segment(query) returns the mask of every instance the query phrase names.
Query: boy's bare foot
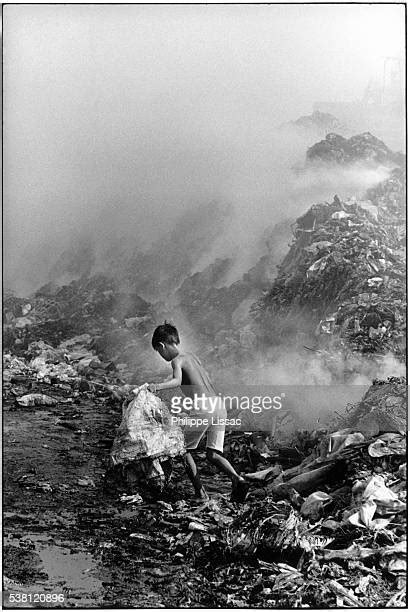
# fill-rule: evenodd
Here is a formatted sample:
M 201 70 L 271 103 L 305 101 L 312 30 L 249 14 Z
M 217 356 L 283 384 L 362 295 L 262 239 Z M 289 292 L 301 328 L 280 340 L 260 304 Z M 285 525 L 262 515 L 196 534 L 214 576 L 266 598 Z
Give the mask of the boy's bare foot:
M 244 478 L 240 477 L 232 481 L 232 488 L 231 501 L 240 503 L 245 501 L 249 490 L 250 485 Z
M 207 501 L 210 499 L 209 496 L 203 487 L 202 487 L 200 491 L 196 493 L 195 500 L 198 501 Z

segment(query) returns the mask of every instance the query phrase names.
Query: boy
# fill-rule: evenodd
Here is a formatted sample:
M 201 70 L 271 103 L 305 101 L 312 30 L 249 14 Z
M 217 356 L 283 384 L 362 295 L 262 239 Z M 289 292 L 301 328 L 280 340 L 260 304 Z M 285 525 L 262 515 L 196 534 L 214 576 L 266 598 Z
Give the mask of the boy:
M 189 451 L 196 449 L 203 436 L 207 432 L 206 456 L 208 461 L 229 477 L 232 482 L 232 501 L 244 501 L 248 488 L 248 484 L 235 470 L 227 459 L 223 457 L 223 449 L 225 430 L 225 424 L 213 424 L 226 418 L 226 409 L 222 400 L 217 394 L 206 371 L 197 357 L 190 353 L 180 352 L 178 346 L 180 341 L 177 329 L 165 321 L 164 325 L 158 326 L 153 333 L 152 346 L 161 356 L 165 360 L 171 363 L 173 370 L 173 376 L 171 380 L 156 384 L 150 384 L 148 388 L 153 392 L 182 386 L 186 396 L 191 397 L 194 402 L 194 408 L 191 418 L 201 424 L 204 420 L 209 424 L 192 427 L 187 427 L 184 432 L 187 452 L 184 458 L 186 470 L 195 490 L 197 497 L 201 499 L 209 499 L 199 477 L 196 465 Z

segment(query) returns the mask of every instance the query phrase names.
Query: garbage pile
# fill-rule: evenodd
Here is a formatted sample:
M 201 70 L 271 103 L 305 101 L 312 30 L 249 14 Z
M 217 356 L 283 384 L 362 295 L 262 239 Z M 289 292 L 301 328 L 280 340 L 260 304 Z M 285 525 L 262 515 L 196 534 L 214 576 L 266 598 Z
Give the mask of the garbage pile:
M 115 280 L 102 275 L 97 275 L 90 277 L 84 277 L 61 286 L 49 282 L 28 299 L 6 295 L 3 303 L 4 321 L 4 348 L 15 351 L 25 350 L 30 342 L 40 339 L 53 346 L 57 346 L 62 341 L 77 335 L 87 333 L 95 335 L 121 325 L 136 329 L 142 333 L 152 325 L 152 306 L 132 290 L 127 291 Z
M 406 431 L 407 423 L 407 386 L 405 377 L 390 377 L 386 380 L 374 380 L 372 385 L 367 391 L 360 403 L 347 407 L 346 412 L 342 419 L 342 423 L 344 427 L 352 427 L 366 435 L 373 436 L 377 435 L 381 432 L 389 432 Z
M 396 153 L 391 150 L 380 140 L 368 132 L 356 135 L 348 139 L 336 133 L 331 133 L 327 134 L 325 139 L 315 144 L 307 150 L 306 160 L 308 164 L 327 163 L 349 164 L 358 162 L 362 162 L 380 164 L 391 166 L 399 165 L 404 166 L 404 155 L 401 153 Z
M 204 586 L 217 588 L 219 607 L 291 608 L 296 607 L 321 608 L 350 607 L 406 607 L 407 547 L 406 535 L 407 471 L 407 449 L 405 432 L 399 430 L 403 423 L 398 420 L 395 426 L 380 420 L 378 430 L 370 430 L 363 421 L 363 412 L 373 403 L 375 412 L 388 412 L 395 397 L 397 406 L 393 415 L 401 414 L 406 382 L 400 379 L 392 379 L 386 382 L 375 381 L 359 404 L 349 411 L 341 429 L 298 432 L 298 457 L 294 454 L 291 468 L 277 463 L 277 448 L 262 454 L 270 466 L 245 475 L 252 487 L 243 505 L 229 502 L 229 493 L 223 493 L 226 479 L 217 473 L 211 477 L 217 489 L 210 500 L 198 507 L 189 500 L 178 496 L 178 482 L 172 488 L 166 502 L 159 500 L 155 525 L 150 532 L 152 546 L 165 546 L 172 553 L 176 563 L 193 564 L 198 575 L 206 579 Z M 143 531 L 146 502 L 140 497 L 129 496 L 124 501 L 134 504 L 137 512 L 130 537 L 138 541 L 148 538 Z
M 61 287 L 49 282 L 29 298 L 18 298 L 11 295 L 5 295 L 4 306 L 3 351 L 24 360 L 27 366 L 30 362 L 38 380 L 42 375 L 62 382 L 79 377 L 105 384 L 119 378 L 127 382 L 133 382 L 137 372 L 143 376 L 155 367 L 154 356 L 150 347 L 149 338 L 158 316 L 153 306 L 140 297 L 134 290 L 121 288 L 120 283 L 102 275 L 73 281 Z
M 270 495 L 261 501 L 251 502 L 223 532 L 220 547 L 226 558 L 239 559 L 249 558 L 258 563 L 260 573 L 257 598 L 252 603 L 261 607 L 285 606 L 330 607 L 355 607 L 404 606 L 406 594 L 407 551 L 405 513 L 406 506 L 405 443 L 404 436 L 396 435 L 397 447 L 390 450 L 387 444 L 395 434 L 390 434 L 370 442 L 353 442 L 349 453 L 343 453 L 348 472 L 334 481 L 331 477 L 311 493 L 306 492 L 303 497 L 295 488 L 290 489 L 289 500 L 280 500 Z M 375 450 L 378 444 L 385 444 L 383 460 Z M 246 581 L 248 588 L 255 592 L 255 585 Z M 335 449 L 330 454 L 343 452 Z
M 168 284 L 167 303 L 163 301 L 146 302 L 133 287 L 147 292 L 147 283 L 153 286 L 153 271 L 166 262 L 159 251 L 155 253 L 156 268 L 152 262 L 141 267 L 141 260 L 127 260 L 130 278 L 119 275 L 115 278 L 101 274 L 81 277 L 61 286 L 53 282 L 46 284 L 30 297 L 20 298 L 6 293 L 4 301 L 4 349 L 18 356 L 24 356 L 29 344 L 40 339 L 55 349 L 62 342 L 78 335 L 89 334 L 93 340 L 92 348 L 102 361 L 113 361 L 119 366 L 134 372 L 144 370 L 138 381 L 144 380 L 145 371 L 158 369 L 152 352 L 149 335 L 157 324 L 166 318 L 172 320 L 181 312 L 204 351 L 211 350 L 210 361 L 230 362 L 233 357 L 232 345 L 223 341 L 226 331 L 236 346 L 240 346 L 240 359 L 246 360 L 249 347 L 249 329 L 244 329 L 249 318 L 249 309 L 258 296 L 271 285 L 276 274 L 276 265 L 284 255 L 287 244 L 290 223 L 285 221 L 267 230 L 261 241 L 261 249 L 264 253 L 251 269 L 237 281 L 231 283 L 229 278 L 234 262 L 230 259 L 218 259 L 201 271 L 184 277 L 182 270 L 172 282 L 172 275 L 164 282 L 159 295 Z M 166 270 L 157 273 L 163 278 Z M 131 267 L 134 271 L 134 277 L 131 281 Z M 215 335 L 221 332 L 220 337 L 215 341 Z M 184 270 L 188 265 L 188 261 L 184 261 Z M 179 240 L 186 240 L 185 233 Z M 155 293 L 151 286 L 150 293 Z
M 351 198 L 343 203 L 336 195 L 333 201 L 314 205 L 293 224 L 294 242 L 279 269 L 278 276 L 270 290 L 254 307 L 254 314 L 261 331 L 270 329 L 270 340 L 279 337 L 287 320 L 292 331 L 302 331 L 316 338 L 319 348 L 344 349 L 364 354 L 369 353 L 384 354 L 391 351 L 398 359 L 404 359 L 406 330 L 406 265 L 405 242 L 405 178 L 403 169 L 396 168 L 391 171 L 389 178 L 368 191 L 362 200 Z
M 183 313 L 197 334 L 209 362 L 225 368 L 245 366 L 254 361 L 256 352 L 262 355 L 269 346 L 298 339 L 303 336 L 304 344 L 320 353 L 328 365 L 338 353 L 338 363 L 353 354 L 381 357 L 391 352 L 400 360 L 404 360 L 406 335 L 405 262 L 405 179 L 402 155 L 394 153 L 380 141 L 368 133 L 348 138 L 328 136 L 326 142 L 331 154 L 322 156 L 329 164 L 338 159 L 340 163 L 347 164 L 359 159 L 365 164 L 392 166 L 389 177 L 358 198 L 352 197 L 343 202 L 335 195 L 333 202 L 314 205 L 292 225 L 294 243 L 277 271 L 280 254 L 268 241 L 268 256 L 262 257 L 255 267 L 231 286 L 225 283 L 232 262 L 219 259 L 202 271 L 187 278 L 176 293 L 176 298 Z M 308 159 L 314 158 L 319 146 L 320 142 L 309 150 Z M 343 156 L 336 155 L 339 146 L 343 148 Z M 281 239 L 276 232 L 275 241 Z
M 323 436 L 316 451 L 318 458 L 307 457 L 298 467 L 287 470 L 270 481 L 266 470 L 262 489 L 263 499 L 250 496 L 244 507 L 229 514 L 225 525 L 211 531 L 214 541 L 205 541 L 203 563 L 206 555 L 210 556 L 214 579 L 222 580 L 225 593 L 229 589 L 228 597 L 240 600 L 243 606 L 272 607 L 404 607 L 406 603 L 407 545 L 406 508 L 406 439 L 403 433 L 383 433 L 369 439 L 350 428 Z M 235 567 L 241 566 L 240 586 L 235 579 Z M 232 568 L 231 581 L 227 570 Z M 255 478 L 253 484 L 263 484 Z
M 102 396 L 120 399 L 127 391 L 124 385 L 123 375 L 112 361 L 103 362 L 92 348 L 93 340 L 89 334 L 82 334 L 60 343 L 56 348 L 41 340 L 30 343 L 25 351 L 21 351 L 18 357 L 9 353 L 3 353 L 3 398 L 8 399 L 15 399 L 17 405 L 26 407 L 39 406 L 49 406 L 76 401 L 82 396 L 97 398 Z

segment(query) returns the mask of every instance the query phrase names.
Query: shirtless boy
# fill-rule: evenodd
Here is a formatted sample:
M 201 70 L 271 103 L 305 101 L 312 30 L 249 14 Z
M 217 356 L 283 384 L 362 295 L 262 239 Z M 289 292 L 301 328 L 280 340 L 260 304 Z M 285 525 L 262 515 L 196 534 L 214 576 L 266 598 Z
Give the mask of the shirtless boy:
M 232 501 L 244 501 L 248 488 L 248 483 L 238 474 L 230 463 L 223 455 L 223 449 L 225 430 L 225 424 L 213 424 L 213 422 L 223 422 L 226 417 L 226 409 L 223 401 L 214 388 L 208 375 L 198 358 L 192 353 L 180 352 L 178 346 L 180 342 L 177 328 L 166 322 L 162 325 L 158 326 L 153 333 L 152 345 L 165 361 L 171 362 L 173 373 L 172 379 L 158 384 L 150 384 L 148 388 L 153 392 L 182 386 L 185 395 L 192 398 L 194 402 L 200 398 L 201 400 L 193 411 L 192 418 L 199 422 L 208 421 L 208 425 L 195 427 L 190 426 L 184 430 L 186 451 L 184 458 L 185 466 L 198 498 L 207 500 L 208 496 L 201 482 L 194 460 L 190 451 L 196 449 L 203 436 L 207 433 L 206 454 L 207 460 L 230 478 L 232 482 Z M 208 398 L 213 398 L 211 402 L 206 403 Z

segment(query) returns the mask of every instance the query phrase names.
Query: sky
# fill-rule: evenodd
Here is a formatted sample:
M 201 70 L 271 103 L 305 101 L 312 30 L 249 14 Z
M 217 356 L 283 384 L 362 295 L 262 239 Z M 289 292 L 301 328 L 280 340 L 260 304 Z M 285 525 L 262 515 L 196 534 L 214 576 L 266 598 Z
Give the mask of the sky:
M 164 232 L 180 212 L 216 199 L 247 208 L 246 221 L 258 214 L 257 200 L 265 199 L 262 210 L 282 179 L 279 173 L 273 183 L 265 179 L 283 150 L 283 143 L 275 141 L 274 127 L 312 111 L 316 100 L 349 101 L 360 99 L 370 78 L 381 78 L 384 56 L 404 57 L 404 5 L 111 5 L 37 5 L 4 5 L 3 37 L 4 129 L 3 141 L 4 283 L 18 292 L 29 291 L 66 245 L 93 231 L 103 238 L 134 236 L 136 243 L 146 246 Z

